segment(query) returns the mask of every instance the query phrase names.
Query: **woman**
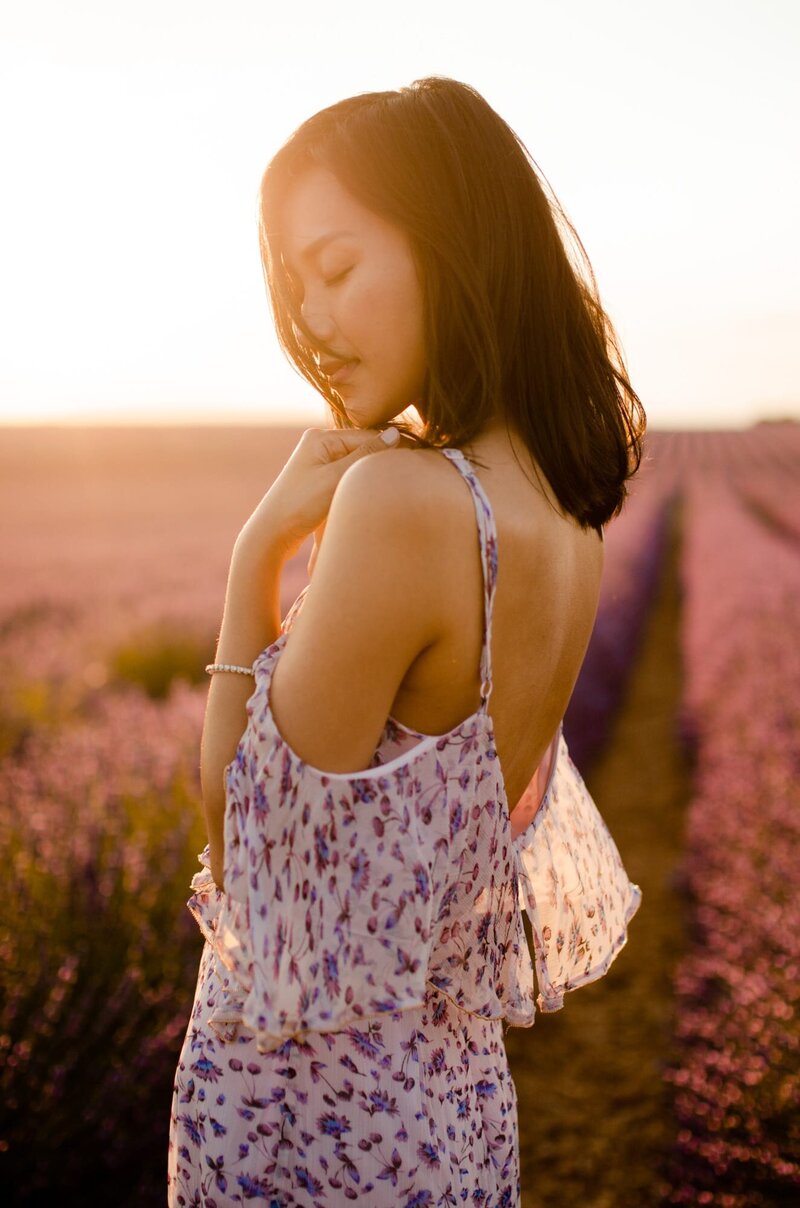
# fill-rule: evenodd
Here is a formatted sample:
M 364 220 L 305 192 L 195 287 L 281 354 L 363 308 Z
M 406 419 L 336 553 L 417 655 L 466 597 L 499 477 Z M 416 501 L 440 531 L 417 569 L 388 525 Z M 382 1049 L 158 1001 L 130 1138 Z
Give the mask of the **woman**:
M 513 132 L 472 88 L 431 77 L 399 91 L 357 96 L 324 110 L 302 125 L 268 165 L 261 191 L 261 252 L 278 334 L 290 358 L 327 401 L 335 427 L 307 431 L 235 543 L 203 734 L 202 777 L 209 841 L 189 904 L 206 938 L 196 996 L 175 1080 L 169 1154 L 170 1204 L 224 1205 L 256 1197 L 274 1205 L 520 1203 L 517 1101 L 503 1046 L 502 1021 L 528 1027 L 534 1020 L 533 968 L 520 911 L 530 916 L 541 1010 L 559 1009 L 564 992 L 601 976 L 622 946 L 640 898 L 569 754 L 560 728 L 595 622 L 603 559 L 602 527 L 619 511 L 640 458 L 644 418 L 595 290 L 571 263 L 557 226 L 572 231 Z M 280 625 L 280 568 L 313 531 L 312 578 Z

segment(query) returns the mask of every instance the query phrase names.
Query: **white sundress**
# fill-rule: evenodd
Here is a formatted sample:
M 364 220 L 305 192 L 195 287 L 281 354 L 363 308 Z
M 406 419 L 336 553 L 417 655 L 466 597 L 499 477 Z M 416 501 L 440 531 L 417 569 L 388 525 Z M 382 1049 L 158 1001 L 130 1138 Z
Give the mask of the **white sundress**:
M 281 635 L 255 659 L 255 688 L 247 703 L 248 724 L 226 773 L 224 894 L 212 882 L 206 848 L 187 903 L 205 938 L 195 998 L 175 1077 L 169 1132 L 168 1193 L 169 1207 L 215 1208 L 260 1200 L 271 1208 L 330 1208 L 356 1201 L 373 1208 L 440 1208 L 467 1203 L 485 1208 L 519 1208 L 520 1196 L 517 1098 L 503 1043 L 503 1025 L 531 1026 L 536 1012 L 559 1010 L 566 992 L 601 977 L 626 942 L 628 924 L 641 902 L 641 888 L 628 879 L 616 846 L 558 731 L 517 810 L 524 827 L 514 839 L 488 705 L 492 687 L 490 638 L 497 569 L 497 537 L 492 507 L 467 457 L 459 449 L 443 450 L 473 492 L 484 577 L 485 608 L 479 709 L 445 735 L 424 735 L 389 718 L 369 769 L 353 774 L 324 773 L 301 760 L 279 735 L 268 705 L 270 678 L 307 589 L 303 590 L 283 622 Z M 528 915 L 535 947 L 531 960 L 521 911 Z

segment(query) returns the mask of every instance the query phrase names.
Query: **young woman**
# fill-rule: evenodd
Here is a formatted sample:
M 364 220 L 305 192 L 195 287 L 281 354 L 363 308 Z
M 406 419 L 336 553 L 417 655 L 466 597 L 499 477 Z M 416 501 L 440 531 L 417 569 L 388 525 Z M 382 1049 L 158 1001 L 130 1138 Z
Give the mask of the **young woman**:
M 540 1010 L 558 1010 L 565 992 L 601 976 L 627 939 L 627 926 L 641 899 L 567 750 L 561 725 L 593 629 L 603 564 L 603 527 L 621 508 L 641 455 L 645 413 L 627 378 L 582 247 L 519 139 L 475 90 L 450 79 L 428 78 L 398 91 L 355 96 L 318 113 L 296 131 L 266 169 L 261 192 L 261 237 L 265 274 L 279 336 L 292 362 L 326 399 L 334 426 L 308 430 L 235 543 L 203 734 L 201 767 L 209 841 L 188 903 L 205 937 L 196 996 L 175 1079 L 169 1150 L 169 1204 L 218 1206 L 259 1198 L 273 1205 L 519 1205 L 517 1096 L 504 1051 L 502 1026 L 534 1023 L 534 969 L 521 917 L 531 921 Z M 280 567 L 315 532 L 310 581 L 281 624 L 279 612 Z

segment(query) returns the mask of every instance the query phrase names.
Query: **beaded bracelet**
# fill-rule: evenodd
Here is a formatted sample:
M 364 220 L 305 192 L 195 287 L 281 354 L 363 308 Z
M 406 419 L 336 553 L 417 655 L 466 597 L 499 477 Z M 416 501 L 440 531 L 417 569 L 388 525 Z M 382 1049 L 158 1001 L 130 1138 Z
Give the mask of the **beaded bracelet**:
M 235 672 L 255 676 L 255 671 L 251 668 L 230 664 L 218 663 L 213 663 L 206 665 L 205 670 L 209 675 L 219 671 Z

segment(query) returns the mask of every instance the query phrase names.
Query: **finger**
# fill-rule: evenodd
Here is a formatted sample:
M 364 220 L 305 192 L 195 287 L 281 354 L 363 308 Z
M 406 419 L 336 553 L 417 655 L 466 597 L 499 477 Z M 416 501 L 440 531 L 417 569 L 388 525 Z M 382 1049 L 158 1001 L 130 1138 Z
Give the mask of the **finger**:
M 379 434 L 378 441 L 386 445 L 386 447 L 391 447 L 395 446 L 400 442 L 401 434 L 399 430 L 393 426 L 390 425 Z
M 303 439 L 311 450 L 313 461 L 334 463 L 368 447 L 374 448 L 374 442 L 380 434 L 376 429 L 311 429 L 306 432 Z
M 340 463 L 344 469 L 359 459 L 390 448 L 399 446 L 401 439 L 401 434 L 397 428 L 389 425 L 355 450 L 346 457 L 342 459 Z

